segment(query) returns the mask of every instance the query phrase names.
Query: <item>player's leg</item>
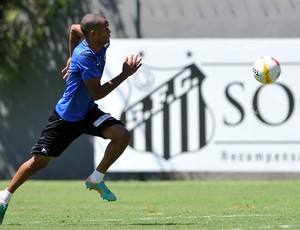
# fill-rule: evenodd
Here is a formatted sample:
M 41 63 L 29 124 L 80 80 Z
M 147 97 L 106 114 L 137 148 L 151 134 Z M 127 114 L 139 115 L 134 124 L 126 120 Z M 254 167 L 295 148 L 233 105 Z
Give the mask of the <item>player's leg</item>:
M 89 189 L 93 189 L 99 192 L 102 198 L 110 201 L 114 201 L 118 198 L 107 188 L 103 180 L 105 174 L 109 168 L 121 155 L 124 151 L 128 145 L 130 140 L 130 135 L 123 125 L 119 124 L 115 124 L 103 130 L 102 133 L 103 137 L 111 140 L 106 149 L 103 157 L 99 164 L 92 174 L 87 178 L 86 183 L 86 187 Z
M 124 126 L 119 124 L 118 124 L 111 126 L 103 130 L 103 135 L 106 139 L 110 139 L 111 140 L 106 149 L 103 157 L 96 169 L 100 172 L 104 174 L 106 173 L 109 168 L 121 155 L 127 147 L 129 143 L 130 139 L 130 134 Z
M 103 112 L 97 108 L 94 108 L 87 118 L 87 124 L 91 124 L 86 127 L 85 133 L 92 135 L 101 137 L 105 139 L 111 139 L 105 151 L 102 159 L 97 167 L 91 175 L 87 178 L 86 183 L 86 187 L 89 189 L 93 189 L 99 192 L 102 198 L 111 201 L 116 201 L 116 196 L 105 186 L 103 179 L 105 174 L 109 168 L 121 155 L 124 151 L 128 145 L 130 140 L 130 134 L 120 121 L 112 117 L 108 114 Z
M 18 187 L 19 187 L 26 181 L 34 174 L 38 171 L 46 167 L 52 158 L 48 156 L 46 156 L 35 154 L 37 155 L 33 155 L 33 157 L 21 165 L 20 167 L 8 185 L 7 189 L 10 193 L 14 193 Z

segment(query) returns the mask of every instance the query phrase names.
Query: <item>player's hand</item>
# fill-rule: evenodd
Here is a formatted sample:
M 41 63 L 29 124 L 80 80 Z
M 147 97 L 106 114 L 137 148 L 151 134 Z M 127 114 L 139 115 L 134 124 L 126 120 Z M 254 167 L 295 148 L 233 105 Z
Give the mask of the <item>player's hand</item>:
M 137 55 L 131 55 L 130 57 L 126 57 L 124 62 L 123 65 L 123 73 L 127 75 L 128 77 L 132 75 L 140 68 L 142 64 L 141 62 L 142 58 Z
M 67 80 L 68 78 L 68 70 L 70 66 L 71 60 L 71 58 L 68 58 L 66 65 L 66 67 L 60 72 L 64 74 L 63 79 Z

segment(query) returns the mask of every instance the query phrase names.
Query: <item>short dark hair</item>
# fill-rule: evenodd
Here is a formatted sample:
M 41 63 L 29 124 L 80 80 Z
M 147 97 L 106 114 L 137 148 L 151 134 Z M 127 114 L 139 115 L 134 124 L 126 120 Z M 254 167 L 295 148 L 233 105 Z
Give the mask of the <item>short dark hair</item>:
M 85 37 L 87 38 L 88 36 L 89 31 L 96 28 L 101 24 L 101 20 L 98 20 L 102 18 L 100 15 L 91 13 L 86 15 L 82 18 L 80 25 L 80 27 Z

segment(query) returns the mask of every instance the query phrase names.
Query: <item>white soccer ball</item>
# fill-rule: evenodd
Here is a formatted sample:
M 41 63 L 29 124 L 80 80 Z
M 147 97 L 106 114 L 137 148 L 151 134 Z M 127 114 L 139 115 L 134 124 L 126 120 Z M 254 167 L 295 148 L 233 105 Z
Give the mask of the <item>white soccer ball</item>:
M 253 67 L 253 71 L 255 79 L 259 82 L 263 84 L 270 84 L 275 82 L 279 77 L 281 73 L 281 69 L 280 64 L 278 61 L 278 60 L 271 56 L 261 56 L 254 62 Z

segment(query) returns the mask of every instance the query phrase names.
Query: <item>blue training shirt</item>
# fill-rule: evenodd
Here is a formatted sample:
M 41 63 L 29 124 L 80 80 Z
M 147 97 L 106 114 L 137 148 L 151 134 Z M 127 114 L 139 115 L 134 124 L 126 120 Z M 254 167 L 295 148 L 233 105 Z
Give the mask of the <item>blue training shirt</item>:
M 86 114 L 94 107 L 95 103 L 89 91 L 84 82 L 85 81 L 93 78 L 97 78 L 101 77 L 103 73 L 106 60 L 106 51 L 109 45 L 102 48 L 100 52 L 95 52 L 89 47 L 87 42 L 84 40 L 74 49 L 70 65 L 68 72 L 68 78 L 65 91 L 62 97 L 58 102 L 55 108 L 57 112 L 63 120 L 74 122 L 75 121 L 83 120 Z

